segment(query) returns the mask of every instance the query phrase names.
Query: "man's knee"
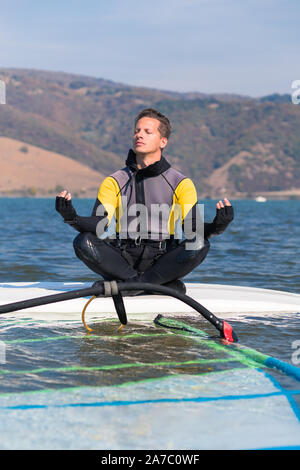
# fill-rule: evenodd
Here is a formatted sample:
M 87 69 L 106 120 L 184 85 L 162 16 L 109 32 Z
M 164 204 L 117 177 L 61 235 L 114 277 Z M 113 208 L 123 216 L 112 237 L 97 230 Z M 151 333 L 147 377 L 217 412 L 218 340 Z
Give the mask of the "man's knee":
M 79 233 L 75 238 L 73 242 L 73 244 L 74 250 L 76 254 L 80 259 L 85 258 L 90 258 L 95 256 L 94 241 L 94 234 L 93 234 L 89 232 L 85 232 L 83 233 Z
M 199 265 L 206 257 L 210 248 L 210 243 L 206 238 L 203 243 L 199 244 L 195 242 L 191 242 L 187 240 L 182 244 L 182 249 L 179 253 L 177 257 L 177 261 L 178 263 L 195 262 Z
M 79 249 L 79 250 L 83 250 L 86 248 L 88 241 L 89 239 L 90 241 L 90 234 L 89 232 L 85 232 L 83 233 L 79 233 L 75 238 L 73 241 L 73 246 L 75 251 Z

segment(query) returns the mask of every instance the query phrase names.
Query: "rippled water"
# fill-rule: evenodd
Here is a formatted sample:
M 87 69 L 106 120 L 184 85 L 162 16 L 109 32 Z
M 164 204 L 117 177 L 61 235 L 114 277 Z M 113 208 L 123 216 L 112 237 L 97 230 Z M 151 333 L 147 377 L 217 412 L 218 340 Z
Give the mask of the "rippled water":
M 269 201 L 263 203 L 244 201 L 234 201 L 235 219 L 223 235 L 211 239 L 211 250 L 204 263 L 188 276 L 185 280 L 196 282 L 217 283 L 268 288 L 300 293 L 299 260 L 300 222 L 300 201 Z M 50 199 L 10 199 L 0 198 L 1 227 L 0 236 L 0 258 L 1 266 L 0 281 L 40 281 L 44 280 L 63 281 L 91 281 L 96 278 L 74 255 L 72 241 L 77 232 L 63 223 L 61 217 L 54 211 L 54 201 Z M 73 203 L 80 215 L 89 215 L 93 206 L 94 200 L 78 200 Z M 215 201 L 202 201 L 205 206 L 205 221 L 211 221 L 215 214 Z
M 80 321 L 71 324 L 63 321 L 51 323 L 21 318 L 17 315 L 8 317 L 3 315 L 0 320 L 0 339 L 5 341 L 8 349 L 7 360 L 0 380 L 0 393 L 5 393 L 97 385 L 120 384 L 174 374 L 196 374 L 212 370 L 212 366 L 204 362 L 216 357 L 216 352 L 179 335 L 172 334 L 153 324 L 135 321 L 126 332 L 121 335 L 117 332 L 118 323 L 110 321 L 96 323 L 94 335 L 87 335 Z M 300 218 L 300 201 L 268 201 L 264 203 L 243 200 L 233 202 L 235 213 L 234 221 L 224 234 L 211 240 L 211 249 L 204 263 L 186 277 L 185 281 L 256 287 L 287 291 L 300 294 L 299 264 Z M 0 239 L 0 282 L 27 281 L 94 281 L 96 277 L 74 255 L 72 241 L 76 232 L 64 223 L 54 209 L 54 199 L 27 199 L 1 198 L 0 203 L 1 224 Z M 285 361 L 291 362 L 294 342 L 300 339 L 299 314 L 286 314 L 279 317 L 257 318 L 252 316 L 241 321 L 234 319 L 230 321 L 238 335 L 241 343 Z M 94 200 L 75 200 L 74 204 L 79 214 L 88 215 L 92 209 Z M 287 388 L 296 390 L 300 385 L 279 372 L 275 377 Z M 202 201 L 205 205 L 205 220 L 211 221 L 215 213 L 215 201 Z M 212 334 L 211 329 L 201 317 L 197 322 L 194 318 L 188 322 Z M 230 363 L 215 362 L 213 369 L 232 367 Z

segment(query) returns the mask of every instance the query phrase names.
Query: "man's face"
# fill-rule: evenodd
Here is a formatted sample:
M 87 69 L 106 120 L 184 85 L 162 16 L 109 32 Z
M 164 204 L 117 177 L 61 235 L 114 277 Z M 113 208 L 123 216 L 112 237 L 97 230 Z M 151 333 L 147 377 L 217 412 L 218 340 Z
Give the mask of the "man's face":
M 161 136 L 159 129 L 160 122 L 156 118 L 142 117 L 137 123 L 134 131 L 133 142 L 133 148 L 136 154 L 140 154 L 142 155 L 154 153 L 162 149 L 167 145 L 168 139 Z

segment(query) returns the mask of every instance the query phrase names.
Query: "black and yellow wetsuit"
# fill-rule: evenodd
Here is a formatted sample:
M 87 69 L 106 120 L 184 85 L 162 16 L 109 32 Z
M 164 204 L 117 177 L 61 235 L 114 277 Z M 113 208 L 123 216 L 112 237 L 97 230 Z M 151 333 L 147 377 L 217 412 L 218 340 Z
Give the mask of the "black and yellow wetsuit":
M 163 156 L 159 161 L 142 169 L 138 169 L 134 152 L 130 150 L 124 168 L 116 171 L 104 180 L 100 187 L 91 217 L 81 217 L 74 212 L 67 222 L 81 233 L 74 240 L 75 253 L 87 266 L 108 280 L 115 279 L 125 280 L 132 279 L 161 284 L 183 277 L 203 261 L 209 249 L 208 238 L 213 234 L 223 233 L 229 222 L 202 223 L 197 202 L 197 193 L 192 180 L 173 168 Z M 192 242 L 187 250 L 187 241 Z

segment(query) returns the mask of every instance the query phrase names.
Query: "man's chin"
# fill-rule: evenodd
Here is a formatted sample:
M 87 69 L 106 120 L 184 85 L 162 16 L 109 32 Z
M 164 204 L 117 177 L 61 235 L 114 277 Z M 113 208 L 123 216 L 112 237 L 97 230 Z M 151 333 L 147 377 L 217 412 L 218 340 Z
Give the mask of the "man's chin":
M 146 154 L 147 154 L 147 153 L 146 149 L 142 149 L 138 147 L 139 148 L 134 147 L 134 149 L 133 149 L 136 155 L 138 155 L 142 156 Z

